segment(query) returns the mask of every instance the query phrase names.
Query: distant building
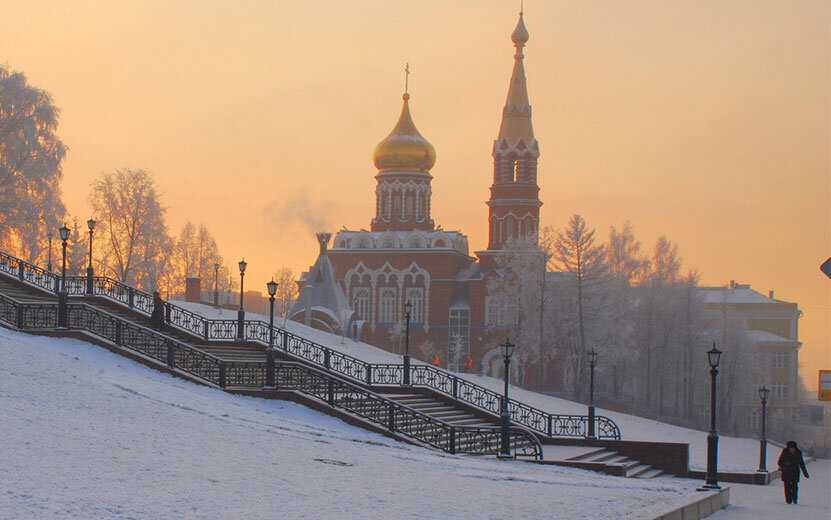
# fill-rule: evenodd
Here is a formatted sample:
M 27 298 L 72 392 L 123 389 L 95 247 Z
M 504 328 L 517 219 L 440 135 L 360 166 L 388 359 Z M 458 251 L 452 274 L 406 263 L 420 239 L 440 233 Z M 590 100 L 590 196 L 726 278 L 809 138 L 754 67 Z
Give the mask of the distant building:
M 338 231 L 332 245 L 328 248 L 329 234 L 319 234 L 320 254 L 314 266 L 300 277 L 301 292 L 289 318 L 338 334 L 344 334 L 394 352 L 403 353 L 402 326 L 405 320 L 405 304 L 410 303 L 410 354 L 455 370 L 478 370 L 498 357 L 498 344 L 505 339 L 494 327 L 498 310 L 486 300 L 487 278 L 496 275 L 495 257 L 510 239 L 538 235 L 540 205 L 537 166 L 540 146 L 534 136 L 524 68 L 523 49 L 529 38 L 521 13 L 511 37 L 515 50 L 513 69 L 498 136 L 493 145 L 493 179 L 488 207 L 488 247 L 471 257 L 467 238 L 461 231 L 436 228 L 431 214 L 432 176 L 430 172 L 436 160 L 435 148 L 418 132 L 410 113 L 409 93 L 404 94 L 401 114 L 391 133 L 375 147 L 373 158 L 376 169 L 375 210 L 368 229 Z
M 756 390 L 764 384 L 771 390 L 768 403 L 769 419 L 768 426 L 774 430 L 785 425 L 780 423 L 791 420 L 798 404 L 800 387 L 798 371 L 800 342 L 798 338 L 799 319 L 802 314 L 796 303 L 775 299 L 773 290 L 766 296 L 752 289 L 749 284 L 741 284 L 731 281 L 729 285 L 718 287 L 702 287 L 704 306 L 711 325 L 726 316 L 737 321 L 745 331 L 764 372 L 763 380 L 758 381 L 758 386 L 748 389 L 744 404 L 745 424 L 750 431 L 758 431 L 761 423 L 760 401 Z

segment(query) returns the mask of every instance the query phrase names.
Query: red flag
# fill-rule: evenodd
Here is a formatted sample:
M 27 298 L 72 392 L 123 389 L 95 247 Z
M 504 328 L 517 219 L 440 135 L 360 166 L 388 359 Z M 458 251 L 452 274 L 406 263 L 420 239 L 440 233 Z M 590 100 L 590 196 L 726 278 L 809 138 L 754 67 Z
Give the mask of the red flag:
M 433 361 L 434 366 L 435 365 L 439 365 L 440 363 L 439 357 L 437 355 Z

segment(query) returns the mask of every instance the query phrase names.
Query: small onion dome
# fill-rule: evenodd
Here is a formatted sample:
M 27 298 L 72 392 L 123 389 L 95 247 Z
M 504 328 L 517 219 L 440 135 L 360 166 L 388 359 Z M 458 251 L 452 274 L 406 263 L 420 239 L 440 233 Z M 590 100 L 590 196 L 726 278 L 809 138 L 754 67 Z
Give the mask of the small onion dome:
M 436 153 L 434 147 L 417 130 L 411 117 L 408 104 L 409 94 L 405 93 L 403 97 L 404 102 L 399 120 L 389 135 L 376 146 L 372 156 L 375 167 L 380 171 L 413 170 L 428 172 L 436 162 Z
M 528 42 L 530 35 L 524 24 L 523 18 L 523 14 L 520 12 L 520 17 L 517 25 L 511 36 L 511 40 L 515 45 L 520 46 L 524 45 Z

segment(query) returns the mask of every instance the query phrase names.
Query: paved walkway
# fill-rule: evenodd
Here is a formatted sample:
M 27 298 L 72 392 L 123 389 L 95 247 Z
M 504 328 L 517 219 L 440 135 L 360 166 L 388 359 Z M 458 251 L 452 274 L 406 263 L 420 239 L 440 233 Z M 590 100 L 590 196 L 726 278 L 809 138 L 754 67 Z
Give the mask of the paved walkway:
M 822 460 L 806 465 L 811 479 L 801 478 L 799 489 L 799 503 L 795 505 L 785 504 L 783 486 L 781 480 L 772 481 L 768 486 L 734 484 L 730 482 L 730 507 L 709 517 L 713 520 L 762 520 L 767 519 L 786 520 L 831 520 L 831 460 Z

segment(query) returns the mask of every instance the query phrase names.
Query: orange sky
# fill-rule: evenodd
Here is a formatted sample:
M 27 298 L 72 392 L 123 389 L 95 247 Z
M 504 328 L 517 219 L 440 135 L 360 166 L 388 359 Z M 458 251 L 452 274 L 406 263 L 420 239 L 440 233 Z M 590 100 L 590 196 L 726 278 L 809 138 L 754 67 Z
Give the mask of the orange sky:
M 63 187 L 69 211 L 86 220 L 89 183 L 101 173 L 119 167 L 146 167 L 156 176 L 175 233 L 187 219 L 208 225 L 229 261 L 249 260 L 247 287 L 263 286 L 275 268 L 287 264 L 299 272 L 315 260 L 317 245 L 300 218 L 286 219 L 287 210 L 301 206 L 314 227 L 368 227 L 374 208 L 373 147 L 392 129 L 400 109 L 404 62 L 411 62 L 411 108 L 416 125 L 438 150 L 433 183 L 433 219 L 447 229 L 458 229 L 469 235 L 472 251 L 486 247 L 486 205 L 492 173 L 491 156 L 514 54 L 508 37 L 516 22 L 517 2 L 471 0 L 311 2 L 241 1 L 44 2 L 0 0 L 0 61 L 25 73 L 31 83 L 50 91 L 63 111 L 58 134 L 69 147 Z M 721 285 L 733 279 L 801 305 L 801 373 L 810 387 L 816 387 L 816 368 L 831 368 L 831 283 L 817 268 L 831 253 L 831 175 L 829 171 L 829 93 L 831 89 L 831 10 L 826 0 L 572 1 L 527 0 L 525 21 L 532 37 L 526 49 L 526 68 L 537 137 L 542 149 L 539 164 L 543 223 L 561 226 L 577 211 L 605 236 L 608 227 L 630 220 L 647 250 L 661 233 L 678 243 L 686 266 L 701 270 L 704 284 Z

